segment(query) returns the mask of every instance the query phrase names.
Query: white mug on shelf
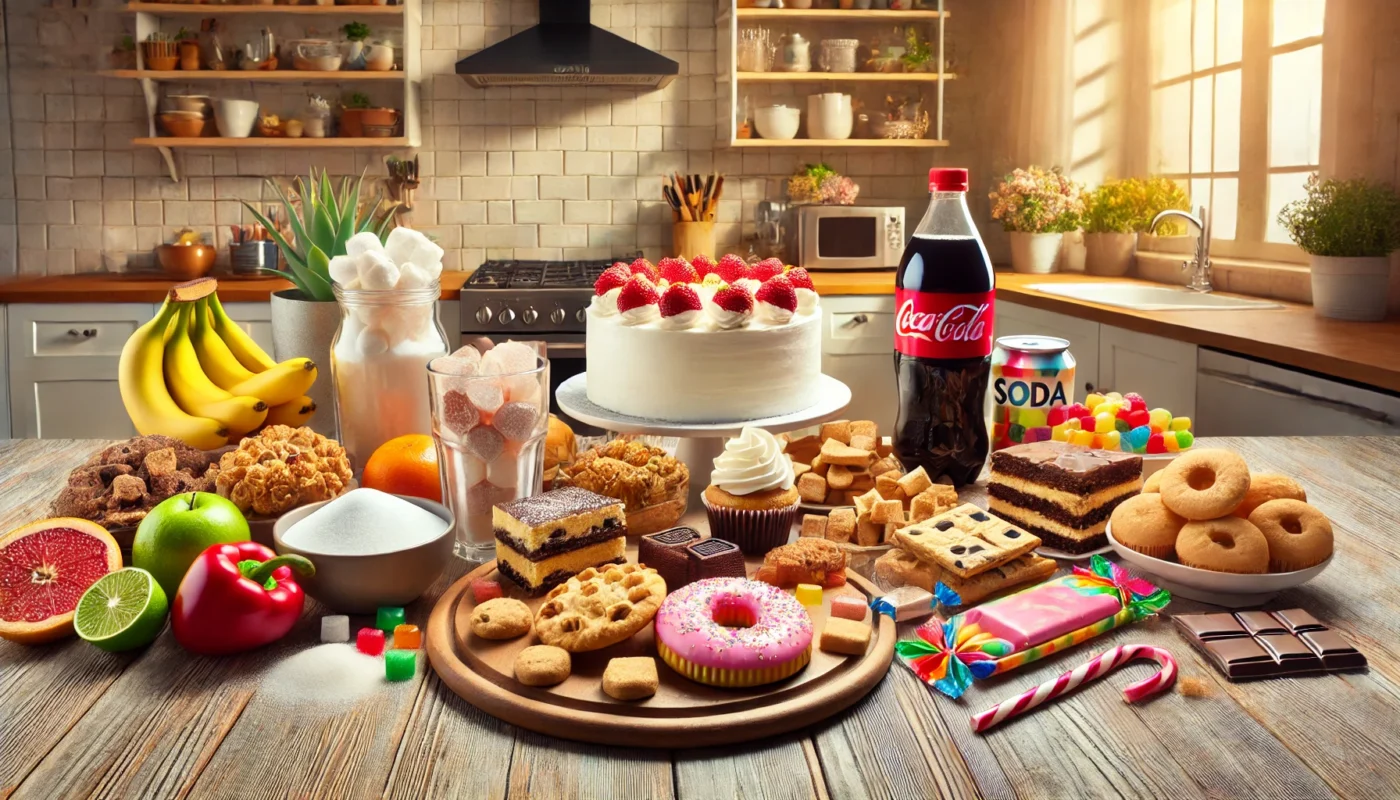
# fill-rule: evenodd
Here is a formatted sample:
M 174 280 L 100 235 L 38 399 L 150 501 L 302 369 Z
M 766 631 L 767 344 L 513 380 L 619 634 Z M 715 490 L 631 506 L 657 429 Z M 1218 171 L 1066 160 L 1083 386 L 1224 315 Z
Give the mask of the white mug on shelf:
M 851 95 L 837 93 L 812 94 L 808 98 L 808 137 L 814 139 L 842 140 L 850 138 L 854 121 Z

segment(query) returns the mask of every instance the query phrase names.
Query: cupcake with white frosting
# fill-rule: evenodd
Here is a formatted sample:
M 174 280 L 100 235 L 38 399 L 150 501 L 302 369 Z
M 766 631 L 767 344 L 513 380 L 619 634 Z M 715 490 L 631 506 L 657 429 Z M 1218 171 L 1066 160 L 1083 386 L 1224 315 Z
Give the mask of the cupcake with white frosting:
M 715 461 L 710 483 L 703 495 L 712 536 L 734 542 L 746 555 L 760 555 L 787 542 L 798 509 L 799 501 L 792 464 L 773 435 L 764 430 L 745 427 L 738 437 L 726 442 L 724 451 Z

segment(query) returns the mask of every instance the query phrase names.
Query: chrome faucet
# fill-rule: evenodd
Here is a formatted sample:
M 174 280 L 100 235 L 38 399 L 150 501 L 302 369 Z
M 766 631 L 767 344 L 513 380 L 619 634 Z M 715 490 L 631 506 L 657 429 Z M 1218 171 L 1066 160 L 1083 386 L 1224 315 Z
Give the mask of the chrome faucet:
M 1182 219 L 1195 225 L 1199 231 L 1194 254 L 1194 262 L 1183 261 L 1181 267 L 1183 271 L 1190 270 L 1191 274 L 1188 290 L 1206 293 L 1212 291 L 1211 280 L 1210 238 L 1211 219 L 1204 204 L 1203 205 L 1198 207 L 1198 217 L 1183 211 L 1170 209 L 1159 212 L 1150 223 L 1148 232 L 1152 234 L 1163 220 L 1174 217 Z

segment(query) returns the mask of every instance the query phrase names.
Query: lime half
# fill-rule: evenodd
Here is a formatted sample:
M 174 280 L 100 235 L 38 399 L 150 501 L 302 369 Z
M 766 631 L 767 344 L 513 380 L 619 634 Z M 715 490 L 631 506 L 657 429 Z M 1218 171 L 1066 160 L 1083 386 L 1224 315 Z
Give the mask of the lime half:
M 74 616 L 74 628 L 80 638 L 110 652 L 118 652 L 145 646 L 156 639 L 163 627 L 168 610 L 167 596 L 150 572 L 140 568 L 128 567 L 105 575 L 92 585 L 81 597 Z

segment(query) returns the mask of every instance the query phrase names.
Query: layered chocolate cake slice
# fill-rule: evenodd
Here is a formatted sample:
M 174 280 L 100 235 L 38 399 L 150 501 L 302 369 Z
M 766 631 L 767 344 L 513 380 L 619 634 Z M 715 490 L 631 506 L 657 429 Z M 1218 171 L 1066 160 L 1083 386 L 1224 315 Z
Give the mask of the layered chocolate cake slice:
M 1046 441 L 1015 446 L 992 453 L 989 492 L 989 511 L 1039 536 L 1046 546 L 1078 555 L 1107 545 L 1105 529 L 1113 509 L 1126 499 L 1139 493 L 1142 485 L 1142 459 L 1135 454 L 1080 448 L 1060 442 Z
M 492 509 L 498 570 L 533 595 L 540 595 L 586 568 L 625 562 L 625 541 L 626 527 L 623 505 L 620 501 L 575 487 L 566 487 L 531 497 L 497 505 Z

